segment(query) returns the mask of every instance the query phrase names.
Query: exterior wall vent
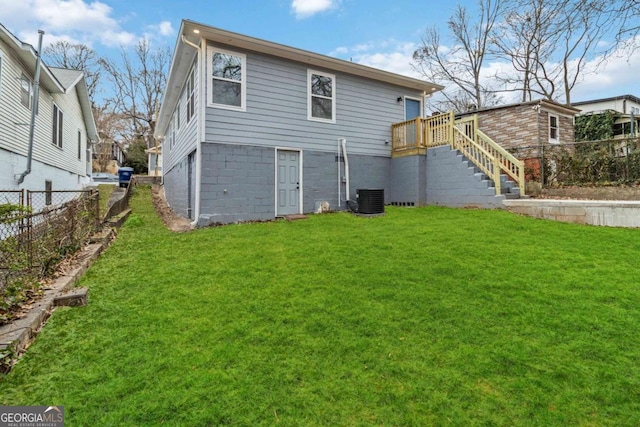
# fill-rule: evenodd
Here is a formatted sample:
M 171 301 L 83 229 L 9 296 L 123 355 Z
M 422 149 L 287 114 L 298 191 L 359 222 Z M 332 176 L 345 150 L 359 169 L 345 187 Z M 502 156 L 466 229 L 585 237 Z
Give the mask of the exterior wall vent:
M 380 214 L 384 213 L 384 189 L 357 189 L 358 207 L 358 213 L 363 214 Z

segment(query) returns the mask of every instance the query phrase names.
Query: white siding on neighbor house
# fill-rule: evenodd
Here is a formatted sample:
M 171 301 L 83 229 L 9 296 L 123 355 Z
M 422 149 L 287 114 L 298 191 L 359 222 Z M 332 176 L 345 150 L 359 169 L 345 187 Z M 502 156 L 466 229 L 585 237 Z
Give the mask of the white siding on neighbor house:
M 90 183 L 90 178 L 81 176 L 40 162 L 37 160 L 32 160 L 32 172 L 26 176 L 23 184 L 18 185 L 15 177 L 25 171 L 27 161 L 26 156 L 7 151 L 0 147 L 0 191 L 5 190 L 16 190 L 24 188 L 34 191 L 45 191 L 45 181 L 52 181 L 52 190 L 70 190 L 81 189 Z
M 86 175 L 86 161 L 87 133 L 75 86 L 65 94 L 56 94 L 46 97 L 47 113 L 43 107 L 41 96 L 40 114 L 39 119 L 42 142 L 34 146 L 34 154 L 35 158 L 56 167 L 82 176 Z M 53 145 L 53 106 L 54 102 L 64 114 L 63 133 L 63 145 L 61 149 Z M 80 159 L 78 159 L 78 131 L 80 131 L 82 140 L 82 146 Z
M 199 66 L 196 58 L 193 66 L 195 70 L 194 89 L 195 102 L 194 115 L 187 124 L 187 106 L 188 94 L 186 91 L 186 79 L 180 88 L 181 94 L 179 99 L 180 127 L 175 133 L 175 140 L 172 147 L 170 141 L 171 136 L 170 132 L 171 126 L 168 127 L 165 134 L 166 136 L 162 146 L 162 162 L 164 171 L 168 171 L 187 157 L 187 155 L 197 148 L 197 130 L 199 125 L 200 91 Z M 175 125 L 175 116 L 177 108 L 175 108 L 172 113 L 174 124 Z
M 225 49 L 247 55 L 246 77 L 247 91 L 246 112 L 210 107 L 206 107 L 205 130 L 205 142 L 287 147 L 318 151 L 336 151 L 338 138 L 346 138 L 349 153 L 383 156 L 390 156 L 391 146 L 384 142 L 391 139 L 391 124 L 404 121 L 404 103 L 396 101 L 399 97 L 408 96 L 422 99 L 422 92 L 330 70 L 281 59 L 253 52 L 245 52 L 226 46 L 218 46 Z M 307 81 L 309 68 L 319 72 L 326 72 L 335 75 L 336 123 L 324 123 L 308 119 L 308 86 Z M 208 68 L 204 82 L 209 85 L 210 68 Z
M 20 103 L 20 98 L 21 92 L 20 79 L 23 73 L 29 76 L 31 75 L 24 72 L 19 62 L 10 49 L 0 40 L 0 55 L 2 55 L 2 65 L 0 87 L 0 148 L 27 155 L 29 127 L 31 111 Z
M 640 109 L 640 105 L 632 100 L 616 99 L 614 100 L 588 103 L 581 105 L 577 105 L 574 107 L 581 110 L 580 114 L 585 114 L 589 112 L 600 112 L 606 110 L 613 110 L 622 113 L 627 114 L 631 114 L 631 108 L 634 107 L 637 109 Z
M 39 103 L 34 136 L 33 160 L 80 176 L 86 176 L 87 172 L 86 163 L 87 133 L 75 86 L 65 94 L 49 94 L 41 84 L 39 96 Z M 23 106 L 20 101 L 20 78 L 23 73 L 32 79 L 33 71 L 24 69 L 19 61 L 15 58 L 7 47 L 0 42 L 2 61 L 0 92 L 0 147 L 10 152 L 16 153 L 22 157 L 28 155 L 29 125 L 31 117 L 31 110 Z M 63 147 L 59 148 L 53 144 L 53 109 L 54 101 L 63 113 Z M 78 131 L 81 132 L 82 143 L 81 158 L 78 160 Z

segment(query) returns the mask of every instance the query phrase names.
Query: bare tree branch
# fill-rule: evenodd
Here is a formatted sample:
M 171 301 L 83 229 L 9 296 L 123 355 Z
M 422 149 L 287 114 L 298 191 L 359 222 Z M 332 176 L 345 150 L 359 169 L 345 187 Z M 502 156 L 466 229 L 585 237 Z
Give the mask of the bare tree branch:
M 490 87 L 484 86 L 481 73 L 486 59 L 489 54 L 488 46 L 493 36 L 494 28 L 502 13 L 502 3 L 498 0 L 480 0 L 478 4 L 479 10 L 477 14 L 472 15 L 477 19 L 473 23 L 471 15 L 465 6 L 458 6 L 447 24 L 453 47 L 447 48 L 441 44 L 439 31 L 433 27 L 428 29 L 422 40 L 422 46 L 414 52 L 415 69 L 422 73 L 428 79 L 453 88 L 442 92 L 447 104 L 458 111 L 462 111 L 494 105 L 498 100 Z

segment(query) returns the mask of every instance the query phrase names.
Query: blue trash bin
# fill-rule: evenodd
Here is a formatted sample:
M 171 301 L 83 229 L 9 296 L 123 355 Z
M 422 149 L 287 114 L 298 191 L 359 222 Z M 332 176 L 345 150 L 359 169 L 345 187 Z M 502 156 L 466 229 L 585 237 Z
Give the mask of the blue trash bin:
M 126 187 L 129 185 L 131 178 L 133 174 L 133 168 L 129 167 L 122 167 L 118 169 L 119 185 L 121 187 Z

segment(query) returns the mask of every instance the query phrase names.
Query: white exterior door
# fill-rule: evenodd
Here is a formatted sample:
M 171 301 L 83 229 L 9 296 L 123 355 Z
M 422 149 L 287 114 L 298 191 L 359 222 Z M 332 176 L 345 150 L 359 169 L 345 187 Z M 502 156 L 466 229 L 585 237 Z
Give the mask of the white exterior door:
M 301 213 L 300 206 L 301 185 L 300 166 L 300 152 L 296 151 L 281 150 L 277 150 L 277 171 L 276 206 L 277 210 L 276 215 L 279 216 Z

